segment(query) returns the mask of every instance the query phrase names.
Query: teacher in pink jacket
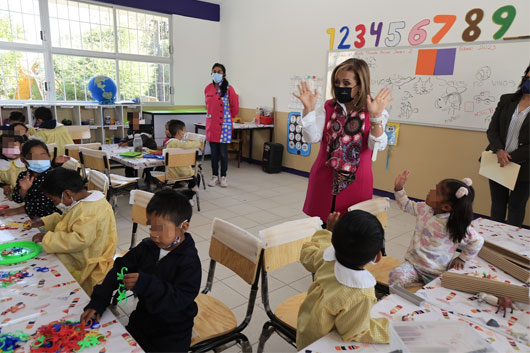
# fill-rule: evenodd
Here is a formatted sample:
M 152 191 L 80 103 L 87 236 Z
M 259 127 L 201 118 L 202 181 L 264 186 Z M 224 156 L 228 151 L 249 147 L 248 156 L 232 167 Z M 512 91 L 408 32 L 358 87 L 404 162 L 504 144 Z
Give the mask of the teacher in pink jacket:
M 211 188 L 218 184 L 222 187 L 228 187 L 226 175 L 228 164 L 228 144 L 232 142 L 233 128 L 233 124 L 232 119 L 239 113 L 239 103 L 238 96 L 235 91 L 226 78 L 226 70 L 223 64 L 215 63 L 212 68 L 211 74 L 213 82 L 206 86 L 205 91 L 205 102 L 207 111 L 206 128 L 206 138 L 209 142 L 211 151 L 212 178 L 208 184 Z M 219 179 L 219 154 L 221 157 L 221 174 Z

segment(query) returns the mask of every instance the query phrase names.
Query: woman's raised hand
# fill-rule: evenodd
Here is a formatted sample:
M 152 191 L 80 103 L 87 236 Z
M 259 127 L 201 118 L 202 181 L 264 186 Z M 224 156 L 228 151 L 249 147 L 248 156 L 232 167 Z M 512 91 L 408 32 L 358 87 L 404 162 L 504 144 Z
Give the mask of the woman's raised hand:
M 314 93 L 312 93 L 308 83 L 306 81 L 302 81 L 298 86 L 299 94 L 295 92 L 292 94 L 296 97 L 301 101 L 304 106 L 304 116 L 315 109 L 316 101 L 317 103 L 318 93 L 316 89 L 315 89 Z
M 377 95 L 373 100 L 369 94 L 367 97 L 367 107 L 370 117 L 376 118 L 380 116 L 385 108 L 393 102 L 393 100 L 391 97 L 391 91 L 387 88 L 383 88 Z

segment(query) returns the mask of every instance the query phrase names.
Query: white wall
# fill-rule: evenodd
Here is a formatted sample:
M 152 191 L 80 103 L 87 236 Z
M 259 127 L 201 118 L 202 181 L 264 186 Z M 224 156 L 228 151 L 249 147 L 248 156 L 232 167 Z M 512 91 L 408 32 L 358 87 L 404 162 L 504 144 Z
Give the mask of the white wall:
M 213 63 L 220 61 L 220 23 L 177 15 L 172 15 L 173 27 L 174 63 L 173 71 L 175 92 L 174 99 L 175 105 L 204 105 L 204 88 L 210 81 L 210 71 Z
M 342 35 L 337 34 L 341 26 L 350 26 L 349 44 L 353 43 L 354 26 L 361 23 L 367 26 L 366 44 L 364 48 L 374 47 L 375 36 L 369 35 L 370 23 L 383 21 L 382 46 L 390 22 L 404 20 L 406 24 L 400 46 L 409 46 L 407 36 L 412 26 L 427 17 L 432 22 L 425 28 L 429 34 L 424 44 L 430 44 L 431 38 L 442 25 L 433 23 L 433 17 L 438 14 L 453 14 L 458 16 L 453 27 L 440 43 L 453 43 L 462 42 L 461 36 L 464 29 L 468 26 L 464 19 L 465 14 L 471 9 L 476 7 L 484 9 L 485 14 L 480 26 L 482 33 L 477 41 L 491 41 L 493 35 L 499 27 L 492 22 L 491 15 L 498 8 L 505 5 L 514 5 L 517 10 L 517 16 L 506 36 L 530 35 L 530 23 L 527 18 L 530 11 L 530 1 L 500 0 L 458 0 L 432 1 L 407 0 L 391 1 L 376 0 L 368 1 L 336 0 L 231 0 L 221 3 L 221 29 L 222 37 L 221 58 L 226 65 L 229 79 L 240 96 L 241 106 L 247 108 L 253 108 L 257 106 L 270 106 L 273 96 L 277 96 L 278 110 L 286 112 L 289 99 L 289 76 L 310 74 L 325 76 L 329 38 L 326 29 L 330 27 L 336 28 L 335 48 Z

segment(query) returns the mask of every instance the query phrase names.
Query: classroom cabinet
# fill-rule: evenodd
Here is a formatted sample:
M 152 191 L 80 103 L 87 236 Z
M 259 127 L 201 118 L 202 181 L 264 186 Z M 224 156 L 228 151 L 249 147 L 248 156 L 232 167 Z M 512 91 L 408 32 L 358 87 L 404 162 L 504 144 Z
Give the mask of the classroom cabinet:
M 2 124 L 8 119 L 9 115 L 12 111 L 21 111 L 26 117 L 26 125 L 33 126 L 35 122 L 33 113 L 37 108 L 42 106 L 50 108 L 59 123 L 63 123 L 63 120 L 70 120 L 72 125 L 86 125 L 90 126 L 91 136 L 90 142 L 110 143 L 114 143 L 126 136 L 128 127 L 127 113 L 132 112 L 138 112 L 141 117 L 142 111 L 141 104 L 134 103 L 107 105 L 103 105 L 91 103 L 68 103 L 63 102 L 52 104 L 48 103 L 0 104 L 0 116 Z

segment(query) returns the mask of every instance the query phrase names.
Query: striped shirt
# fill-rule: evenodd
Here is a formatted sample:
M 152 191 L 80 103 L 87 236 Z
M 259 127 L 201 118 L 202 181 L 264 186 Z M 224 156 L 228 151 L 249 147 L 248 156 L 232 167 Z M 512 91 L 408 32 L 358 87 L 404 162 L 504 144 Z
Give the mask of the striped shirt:
M 519 103 L 517 106 L 511 119 L 507 135 L 505 150 L 506 152 L 510 153 L 518 148 L 518 139 L 520 130 L 526 116 L 530 111 L 530 106 L 525 109 L 519 113 Z

